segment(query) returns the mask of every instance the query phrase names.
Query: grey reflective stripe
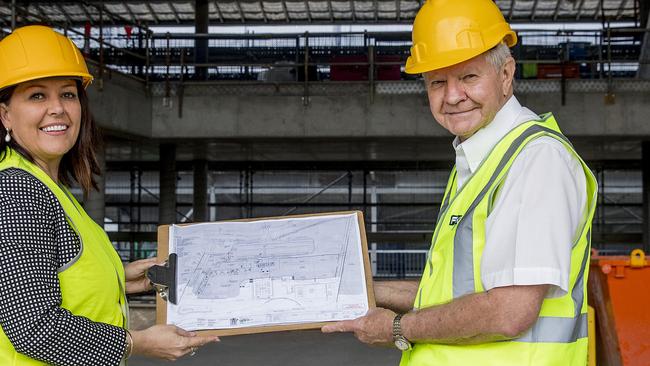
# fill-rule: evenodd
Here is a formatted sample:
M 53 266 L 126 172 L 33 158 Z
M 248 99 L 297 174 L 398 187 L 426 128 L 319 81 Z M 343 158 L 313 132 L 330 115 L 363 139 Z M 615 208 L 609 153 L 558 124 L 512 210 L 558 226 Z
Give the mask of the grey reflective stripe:
M 457 226 L 454 242 L 453 290 L 453 297 L 455 298 L 475 292 L 473 254 L 473 211 L 483 199 L 507 164 L 524 141 L 531 136 L 537 133 L 544 132 L 552 133 L 559 136 L 563 136 L 555 131 L 538 125 L 532 125 L 513 141 L 506 151 L 487 184 L 482 189 L 463 216 Z
M 440 209 L 438 215 L 436 222 L 436 226 L 434 230 L 434 235 L 432 241 L 432 243 L 427 255 L 427 261 L 429 265 L 429 276 L 431 276 L 433 271 L 433 264 L 431 260 L 431 254 L 434 248 L 438 233 L 443 223 L 440 222 L 441 219 L 448 207 L 451 200 L 451 195 L 452 187 L 448 186 L 445 191 L 443 201 Z M 454 169 L 450 180 L 448 184 L 452 184 L 456 182 L 457 170 Z
M 581 313 L 584 300 L 584 274 L 586 270 L 589 246 L 585 244 L 585 250 L 582 261 L 581 268 L 571 293 L 574 304 L 575 318 L 551 317 L 540 317 L 532 328 L 521 337 L 514 340 L 520 342 L 540 342 L 571 343 L 576 342 L 578 339 L 587 337 L 588 333 L 587 320 L 587 313 Z M 587 231 L 587 244 L 590 242 L 591 231 Z
M 587 260 L 590 248 L 589 241 L 590 243 L 590 230 L 588 230 L 587 235 L 587 241 L 583 255 L 581 267 L 577 277 L 571 295 L 574 302 L 575 310 L 575 315 L 580 314 L 583 304 L 584 298 L 584 274 L 586 270 L 587 264 Z M 582 238 L 582 235 L 579 236 Z
M 457 229 L 454 241 L 454 256 L 453 279 L 453 297 L 456 298 L 471 293 L 475 292 L 474 274 L 473 236 L 473 219 L 462 220 Z M 472 215 L 473 210 L 467 213 L 467 215 Z
M 79 239 L 80 245 L 80 249 L 76 256 L 73 259 L 57 269 L 58 274 L 59 273 L 63 272 L 69 268 L 77 262 L 80 258 L 84 250 L 84 247 L 83 240 L 76 226 L 70 217 L 66 214 L 65 213 L 65 218 L 66 216 L 68 222 L 75 233 Z
M 450 187 L 446 187 L 449 189 L 446 189 L 444 195 L 443 200 L 436 222 L 439 222 L 441 218 L 441 215 L 446 211 L 448 206 L 450 202 L 451 191 L 454 189 Z M 452 183 L 456 182 L 456 178 L 457 172 L 458 171 L 454 170 L 453 174 L 453 178 L 448 182 Z
M 577 341 L 578 339 L 587 337 L 588 319 L 586 313 L 573 318 L 551 317 L 540 317 L 531 329 L 528 330 L 523 336 L 513 340 L 516 342 L 535 342 L 558 343 L 572 343 Z

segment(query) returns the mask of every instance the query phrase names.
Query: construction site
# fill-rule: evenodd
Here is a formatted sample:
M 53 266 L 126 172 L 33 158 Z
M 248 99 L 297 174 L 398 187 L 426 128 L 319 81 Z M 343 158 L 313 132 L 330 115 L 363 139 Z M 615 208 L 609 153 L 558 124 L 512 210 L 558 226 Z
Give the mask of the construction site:
M 457 161 L 453 135 L 433 117 L 423 76 L 405 71 L 413 51 L 414 21 L 426 0 L 111 1 L 6 1 L 0 2 L 0 39 L 9 36 L 14 29 L 33 24 L 45 25 L 71 39 L 83 55 L 94 79 L 87 89 L 90 108 L 101 133 L 99 190 L 85 196 L 81 187 L 70 188 L 89 216 L 103 228 L 123 263 L 159 256 L 159 226 L 354 211 L 362 212 L 370 277 L 375 282 L 420 281 L 430 261 L 435 228 L 444 213 L 449 173 Z M 585 255 L 589 312 L 589 365 L 620 366 L 650 366 L 650 236 L 650 0 L 494 0 L 495 4 L 518 38 L 510 49 L 514 62 L 514 97 L 537 114 L 552 112 L 564 134 L 596 179 L 596 203 L 587 237 L 591 247 Z M 400 365 L 401 352 L 395 347 L 371 347 L 358 341 L 352 333 L 324 334 L 318 329 L 227 336 L 178 359 L 176 365 Z M 128 296 L 131 329 L 143 329 L 155 324 L 157 293 L 151 291 Z M 134 354 L 127 363 L 132 366 L 157 365 L 163 361 Z

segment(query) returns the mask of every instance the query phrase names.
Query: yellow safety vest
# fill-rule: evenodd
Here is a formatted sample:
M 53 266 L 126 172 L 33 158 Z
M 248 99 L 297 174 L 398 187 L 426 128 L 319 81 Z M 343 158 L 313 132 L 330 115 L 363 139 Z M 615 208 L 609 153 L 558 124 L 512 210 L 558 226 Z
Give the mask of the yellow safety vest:
M 79 253 L 71 262 L 60 268 L 58 275 L 62 298 L 61 307 L 70 311 L 75 315 L 85 317 L 93 321 L 105 323 L 126 328 L 128 316 L 128 307 L 124 291 L 125 285 L 124 269 L 120 258 L 103 229 L 90 218 L 66 187 L 56 184 L 43 170 L 12 150 L 7 148 L 5 158 L 0 163 L 0 170 L 15 168 L 23 170 L 34 176 L 52 191 L 65 211 L 66 219 L 80 239 L 81 249 Z M 0 328 L 0 365 L 24 366 L 31 365 L 46 365 L 46 363 L 33 359 L 16 351 L 4 332 Z
M 562 134 L 551 113 L 541 116 L 541 121 L 529 121 L 518 126 L 501 139 L 458 193 L 455 167 L 449 179 L 433 236 L 432 244 L 414 304 L 415 310 L 447 303 L 454 299 L 467 294 L 485 292 L 482 285 L 480 266 L 485 243 L 485 224 L 497 192 L 517 156 L 528 143 L 537 138 L 547 136 L 557 139 L 581 162 L 586 179 L 588 202 L 572 244 L 569 292 L 561 297 L 544 300 L 536 323 L 521 337 L 508 341 L 492 342 L 475 345 L 447 345 L 431 343 L 416 343 L 412 350 L 403 352 L 400 366 L 471 366 L 475 365 L 526 366 L 587 365 L 587 291 L 588 261 L 590 253 L 591 225 L 597 199 L 597 183 L 591 171 Z

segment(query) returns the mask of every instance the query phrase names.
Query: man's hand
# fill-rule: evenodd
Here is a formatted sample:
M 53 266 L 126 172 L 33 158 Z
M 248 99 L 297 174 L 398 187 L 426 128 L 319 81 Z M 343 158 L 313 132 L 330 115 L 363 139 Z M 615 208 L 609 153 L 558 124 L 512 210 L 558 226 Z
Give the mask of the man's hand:
M 392 327 L 393 321 L 396 315 L 393 311 L 382 308 L 374 308 L 369 310 L 366 315 L 353 320 L 346 320 L 327 325 L 321 328 L 323 333 L 344 332 L 353 332 L 356 338 L 362 342 L 370 345 L 393 346 Z
M 126 286 L 125 290 L 127 294 L 137 293 L 147 291 L 152 289 L 152 286 L 149 280 L 146 276 L 146 271 L 152 266 L 157 264 L 162 265 L 157 258 L 149 258 L 128 263 L 124 268 L 125 272 Z

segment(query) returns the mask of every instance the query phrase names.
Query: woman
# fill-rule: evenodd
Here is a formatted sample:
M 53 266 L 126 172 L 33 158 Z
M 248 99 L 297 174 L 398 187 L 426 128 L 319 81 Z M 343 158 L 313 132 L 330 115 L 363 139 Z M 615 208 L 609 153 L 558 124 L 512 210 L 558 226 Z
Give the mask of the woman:
M 0 42 L 0 156 L 0 336 L 0 365 L 118 365 L 133 353 L 172 360 L 218 338 L 199 336 L 173 326 L 159 325 L 140 331 L 128 331 L 126 294 L 148 290 L 152 287 L 143 274 L 155 263 L 154 259 L 133 262 L 124 267 L 103 230 L 91 220 L 66 187 L 75 181 L 86 194 L 97 186 L 93 176 L 100 173 L 93 149 L 97 140 L 85 90 L 92 80 L 80 52 L 69 39 L 47 27 L 27 26 L 16 30 Z

